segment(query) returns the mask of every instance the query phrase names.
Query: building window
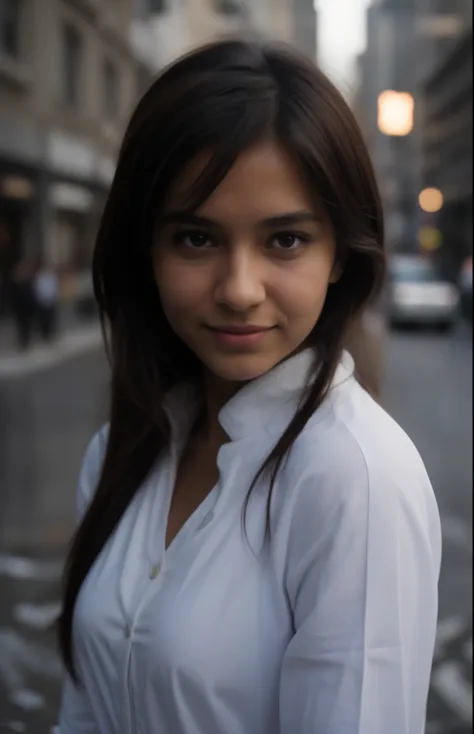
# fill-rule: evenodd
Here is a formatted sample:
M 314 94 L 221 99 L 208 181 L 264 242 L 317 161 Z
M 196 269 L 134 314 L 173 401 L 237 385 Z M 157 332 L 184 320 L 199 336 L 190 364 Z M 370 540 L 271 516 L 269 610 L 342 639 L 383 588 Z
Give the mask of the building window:
M 20 9 L 21 0 L 0 0 L 0 53 L 13 58 L 18 58 L 20 53 Z
M 104 102 L 104 108 L 105 114 L 108 119 L 116 118 L 119 113 L 119 75 L 116 67 L 110 60 L 106 59 L 103 65 L 103 80 Z
M 167 9 L 168 0 L 148 0 L 148 11 L 152 14 L 159 14 L 164 13 Z
M 243 14 L 243 8 L 241 0 L 214 0 L 214 7 L 216 12 L 225 15 L 234 16 L 238 16 Z
M 77 107 L 80 100 L 80 90 L 82 54 L 82 40 L 78 31 L 73 26 L 65 25 L 63 33 L 63 100 L 68 106 Z

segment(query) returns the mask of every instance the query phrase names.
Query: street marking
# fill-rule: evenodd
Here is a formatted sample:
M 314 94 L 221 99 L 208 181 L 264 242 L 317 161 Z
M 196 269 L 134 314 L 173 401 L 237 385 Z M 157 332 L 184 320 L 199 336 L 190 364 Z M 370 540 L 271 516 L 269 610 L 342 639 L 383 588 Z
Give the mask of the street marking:
M 62 676 L 62 667 L 58 655 L 43 644 L 33 643 L 25 639 L 12 628 L 0 628 L 0 677 L 10 693 L 27 688 L 24 684 L 24 672 L 43 675 L 59 680 Z
M 19 604 L 14 607 L 13 612 L 14 619 L 20 623 L 35 629 L 44 630 L 51 628 L 56 621 L 61 611 L 61 604 L 57 602 L 48 604 Z
M 466 623 L 459 617 L 450 617 L 440 621 L 437 628 L 435 648 L 435 657 L 441 656 L 444 649 L 448 644 L 462 633 L 466 628 Z
M 468 724 L 472 724 L 473 709 L 472 690 L 472 686 L 465 681 L 458 667 L 455 663 L 449 661 L 439 666 L 433 673 L 431 683 L 432 687 L 437 693 L 443 701 L 445 705 L 451 709 L 462 721 Z
M 6 725 L 9 730 L 20 733 L 26 732 L 26 726 L 23 722 L 19 721 L 9 721 Z
M 25 677 L 30 674 L 46 676 L 59 682 L 62 677 L 62 667 L 58 656 L 46 647 L 37 643 L 32 643 L 24 639 L 14 630 L 7 628 L 0 628 L 0 679 L 5 687 L 9 700 L 18 707 L 29 711 L 38 710 L 45 707 L 46 701 L 42 695 L 28 688 L 25 684 Z
M 58 561 L 41 561 L 22 557 L 0 554 L 0 575 L 2 575 L 19 580 L 50 581 L 55 581 L 59 579 L 62 573 L 63 563 Z
M 39 372 L 61 363 L 72 357 L 102 346 L 102 333 L 99 326 L 95 325 L 91 327 L 80 328 L 65 334 L 56 344 L 52 345 L 34 347 L 28 352 L 24 354 L 11 354 L 4 356 L 0 356 L 0 378 L 16 378 Z
M 21 689 L 11 693 L 9 697 L 11 702 L 20 708 L 29 711 L 39 710 L 45 708 L 46 702 L 44 696 L 29 689 Z
M 466 550 L 472 554 L 473 547 L 472 530 L 471 531 L 465 521 L 451 517 L 447 517 L 441 520 L 443 538 L 463 550 Z

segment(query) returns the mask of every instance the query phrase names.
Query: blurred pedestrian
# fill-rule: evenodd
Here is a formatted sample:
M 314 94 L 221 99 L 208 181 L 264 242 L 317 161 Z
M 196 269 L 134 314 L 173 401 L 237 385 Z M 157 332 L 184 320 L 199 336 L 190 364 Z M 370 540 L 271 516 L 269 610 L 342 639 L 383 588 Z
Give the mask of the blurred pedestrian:
M 62 655 L 68 672 L 58 730 L 63 734 L 138 732 L 229 734 L 420 734 L 423 730 L 436 627 L 440 542 L 439 516 L 433 491 L 418 453 L 401 429 L 355 380 L 353 360 L 342 347 L 353 323 L 379 289 L 384 271 L 382 210 L 370 162 L 353 114 L 328 79 L 295 51 L 272 45 L 228 40 L 194 52 L 167 69 L 145 94 L 129 124 L 96 243 L 93 274 L 99 309 L 109 329 L 112 382 L 110 420 L 87 448 L 78 486 L 79 525 L 67 563 L 63 609 L 59 626 Z
M 41 336 L 45 341 L 49 341 L 56 336 L 59 295 L 59 282 L 57 274 L 51 266 L 44 263 L 40 265 L 35 274 L 34 281 L 34 289 L 38 322 Z
M 22 350 L 27 349 L 30 345 L 34 329 L 35 311 L 35 297 L 33 284 L 34 270 L 33 263 L 28 260 L 22 260 L 13 268 L 11 282 L 11 299 L 12 313 L 16 329 L 17 341 L 18 347 Z

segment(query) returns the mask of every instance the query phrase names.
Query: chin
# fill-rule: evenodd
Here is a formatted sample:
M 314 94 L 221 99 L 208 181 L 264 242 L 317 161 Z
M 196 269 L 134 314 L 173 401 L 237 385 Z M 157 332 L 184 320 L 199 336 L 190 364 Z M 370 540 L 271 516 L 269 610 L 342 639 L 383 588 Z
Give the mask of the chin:
M 256 354 L 231 354 L 233 355 L 218 356 L 214 359 L 206 359 L 206 367 L 215 375 L 221 379 L 231 382 L 247 382 L 258 378 L 273 368 L 280 360 L 275 358 L 274 360 L 268 355 L 265 356 Z

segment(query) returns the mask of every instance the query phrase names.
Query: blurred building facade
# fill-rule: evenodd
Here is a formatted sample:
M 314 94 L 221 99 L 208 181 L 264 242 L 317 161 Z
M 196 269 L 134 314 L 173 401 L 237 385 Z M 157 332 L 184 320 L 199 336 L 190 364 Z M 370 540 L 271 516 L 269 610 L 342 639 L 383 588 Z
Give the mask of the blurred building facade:
M 416 136 L 393 137 L 382 134 L 378 126 L 378 100 L 381 93 L 386 90 L 403 91 L 415 96 L 416 79 L 413 71 L 416 65 L 415 22 L 415 0 L 374 0 L 367 13 L 367 44 L 365 52 L 358 59 L 359 80 L 354 102 L 354 107 L 372 155 L 386 209 L 386 220 L 387 238 L 390 246 L 401 249 L 411 249 L 414 245 L 417 227 L 417 212 L 415 204 L 419 185 L 416 166 L 406 164 L 416 158 Z
M 314 59 L 316 55 L 316 12 L 312 0 L 140 0 L 147 3 L 153 19 L 153 25 L 162 64 L 169 63 L 178 56 L 197 46 L 217 38 L 251 32 L 261 36 L 293 43 L 307 55 Z
M 453 277 L 463 255 L 472 251 L 472 0 L 374 0 L 367 11 L 367 48 L 358 59 L 358 86 L 354 101 L 354 108 L 362 127 L 375 164 L 386 209 L 388 244 L 396 250 L 419 251 L 421 228 L 440 227 L 442 246 L 437 254 Z M 414 99 L 414 122 L 412 132 L 402 137 L 381 134 L 378 122 L 378 97 L 386 89 L 409 93 Z M 427 215 L 418 207 L 418 195 L 424 187 L 437 187 L 443 193 L 444 205 L 438 214 Z
M 113 175 L 115 156 L 125 121 L 140 90 L 150 77 L 154 62 L 140 38 L 132 35 L 135 18 L 134 0 L 0 0 L 0 276 L 5 297 L 10 272 L 15 263 L 25 258 L 45 261 L 63 273 L 76 274 L 67 280 L 79 287 L 81 280 L 78 275 L 89 267 L 92 246 L 103 201 Z
M 309 57 L 314 60 L 317 58 L 317 47 L 316 43 L 317 35 L 317 12 L 315 8 L 314 0 L 293 0 L 294 16 L 294 35 L 298 48 Z
M 473 223 L 472 210 L 473 144 L 472 138 L 473 122 L 472 106 L 473 84 L 473 65 L 472 0 L 438 0 L 436 4 L 436 15 L 429 16 L 426 0 L 419 0 L 419 21 L 418 30 L 424 61 L 420 71 L 421 145 L 421 178 L 423 187 L 437 187 L 442 193 L 444 201 L 439 212 L 423 215 L 426 225 L 440 232 L 440 245 L 436 253 L 442 267 L 449 276 L 456 279 L 462 260 L 472 254 Z
M 212 39 L 248 31 L 294 43 L 309 56 L 316 57 L 316 13 L 311 0 L 0 0 L 0 316 L 6 310 L 9 274 L 16 263 L 24 258 L 45 261 L 63 274 L 63 295 L 66 300 L 90 291 L 90 258 L 101 212 L 114 171 L 116 152 L 131 108 L 156 71 L 186 51 Z

